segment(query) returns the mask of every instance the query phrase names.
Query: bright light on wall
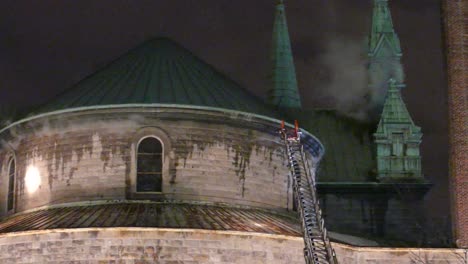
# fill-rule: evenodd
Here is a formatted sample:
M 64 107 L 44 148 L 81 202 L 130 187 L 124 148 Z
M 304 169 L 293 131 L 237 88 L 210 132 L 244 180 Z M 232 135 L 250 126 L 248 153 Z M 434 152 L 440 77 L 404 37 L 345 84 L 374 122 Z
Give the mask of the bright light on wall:
M 39 187 L 41 183 L 40 173 L 38 169 L 34 166 L 30 165 L 27 169 L 25 179 L 25 183 L 28 193 L 34 193 Z

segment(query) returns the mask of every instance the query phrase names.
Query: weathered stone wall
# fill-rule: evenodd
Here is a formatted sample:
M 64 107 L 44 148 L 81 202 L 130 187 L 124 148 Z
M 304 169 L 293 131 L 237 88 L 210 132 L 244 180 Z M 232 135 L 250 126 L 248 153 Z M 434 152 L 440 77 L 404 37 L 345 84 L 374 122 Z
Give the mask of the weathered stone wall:
M 409 201 L 393 198 L 389 198 L 384 194 L 369 194 L 365 195 L 359 194 L 325 194 L 320 197 L 320 202 L 325 218 L 326 225 L 329 231 L 358 236 L 362 236 L 374 239 L 378 241 L 386 241 L 387 245 L 396 245 L 400 246 L 417 245 L 445 246 L 448 244 L 446 231 L 448 227 L 441 217 L 436 223 L 425 221 L 425 216 L 422 204 L 422 201 Z M 430 225 L 431 229 L 427 229 Z
M 468 58 L 467 54 L 468 50 L 468 0 L 444 0 L 443 2 L 446 41 L 448 80 L 449 132 L 449 159 L 450 185 L 452 200 L 451 204 L 452 210 L 453 231 L 456 244 L 460 247 L 468 248 L 468 163 L 467 159 L 468 147 L 468 111 L 467 96 Z
M 467 250 L 455 249 L 423 248 L 383 248 L 375 247 L 371 248 L 367 247 L 354 247 L 335 243 L 333 245 L 337 255 L 338 261 L 341 264 L 373 263 L 378 264 L 413 264 L 417 263 L 426 264 L 462 264 L 468 262 L 468 254 Z
M 39 231 L 20 233 L 13 233 L 0 235 L 0 263 L 91 263 L 188 263 L 192 264 L 205 263 L 304 263 L 303 254 L 303 240 L 299 237 L 282 236 L 253 233 L 230 232 L 224 231 L 165 229 L 143 228 L 109 228 L 105 229 L 66 229 L 51 231 Z M 418 263 L 466 263 L 467 252 L 463 250 L 445 249 L 423 249 L 359 248 L 333 243 L 340 264 L 371 263 L 403 264 Z
M 16 212 L 50 204 L 88 200 L 110 199 L 153 198 L 185 200 L 200 200 L 241 204 L 272 208 L 284 208 L 291 207 L 291 196 L 290 185 L 287 178 L 288 170 L 283 150 L 275 133 L 278 126 L 270 121 L 260 120 L 245 116 L 205 111 L 168 109 L 124 110 L 99 110 L 76 113 L 70 113 L 34 120 L 17 127 L 8 141 L 13 148 L 17 158 Z M 138 141 L 144 135 L 155 135 L 163 141 L 164 149 L 163 182 L 163 193 L 150 196 L 135 195 L 136 151 Z M 6 173 L 1 173 L 2 182 L 6 179 Z
M 303 263 L 302 250 L 302 240 L 294 237 L 242 233 L 193 230 L 147 229 L 139 228 L 113 228 L 111 229 L 81 229 L 57 231 L 47 231 L 19 234 L 13 234 L 0 236 L 0 263 L 46 263 L 56 261 L 66 263 L 115 263 L 238 263 Z

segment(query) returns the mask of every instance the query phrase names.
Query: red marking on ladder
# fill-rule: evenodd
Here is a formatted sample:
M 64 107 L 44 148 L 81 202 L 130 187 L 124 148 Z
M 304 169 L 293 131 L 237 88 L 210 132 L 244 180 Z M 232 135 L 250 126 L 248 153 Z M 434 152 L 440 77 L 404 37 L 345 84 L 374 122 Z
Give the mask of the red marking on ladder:
M 298 137 L 298 131 L 299 129 L 298 122 L 299 121 L 295 120 L 295 133 L 294 135 L 297 139 Z

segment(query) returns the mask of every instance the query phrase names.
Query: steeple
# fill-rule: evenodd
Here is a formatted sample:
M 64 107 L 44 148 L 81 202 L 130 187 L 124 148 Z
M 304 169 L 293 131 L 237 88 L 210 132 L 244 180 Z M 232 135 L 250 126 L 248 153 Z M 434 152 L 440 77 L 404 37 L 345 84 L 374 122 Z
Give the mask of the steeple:
M 387 181 L 407 179 L 422 179 L 421 170 L 421 160 L 419 148 L 422 135 L 420 127 L 415 125 L 404 103 L 398 86 L 396 80 L 390 78 L 389 86 L 383 109 L 382 115 L 376 132 L 374 136 L 377 147 L 377 162 L 378 178 L 382 181 Z
M 272 78 L 273 80 L 272 87 L 269 92 L 269 96 L 268 100 L 270 104 L 282 108 L 301 108 L 300 96 L 298 90 L 294 64 L 290 41 L 286 19 L 285 8 L 283 0 L 276 0 L 276 11 L 273 32 L 273 44 L 271 57 L 272 59 L 273 69 Z
M 379 133 L 385 124 L 395 123 L 408 125 L 412 127 L 412 130 L 416 130 L 419 131 L 419 128 L 415 126 L 413 121 L 411 117 L 401 96 L 400 88 L 399 90 L 396 80 L 392 78 L 388 81 L 389 86 L 382 113 L 378 128 L 376 133 Z
M 368 48 L 369 68 L 368 66 L 369 80 L 369 85 L 372 90 L 376 92 L 377 96 L 374 100 L 376 104 L 381 106 L 385 97 L 387 84 L 390 78 L 395 79 L 397 87 L 404 87 L 404 74 L 401 62 L 402 53 L 399 39 L 394 29 L 391 14 L 387 0 L 373 0 L 374 2 L 371 33 L 369 37 Z
M 369 56 L 377 55 L 382 48 L 381 44 L 388 45 L 392 52 L 394 56 L 402 56 L 401 52 L 400 43 L 397 35 L 394 30 L 391 14 L 388 4 L 388 0 L 374 0 L 373 14 L 372 23 L 372 27 L 370 39 L 369 44 Z M 387 41 L 387 43 L 382 43 L 383 41 Z

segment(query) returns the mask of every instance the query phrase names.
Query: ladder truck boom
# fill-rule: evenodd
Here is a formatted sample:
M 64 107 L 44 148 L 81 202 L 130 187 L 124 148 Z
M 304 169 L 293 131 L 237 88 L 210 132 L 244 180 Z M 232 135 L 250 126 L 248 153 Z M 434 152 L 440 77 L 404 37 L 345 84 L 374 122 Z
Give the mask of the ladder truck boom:
M 284 143 L 286 150 L 290 172 L 292 178 L 294 195 L 296 199 L 297 209 L 300 215 L 305 246 L 304 251 L 304 255 L 306 264 L 337 264 L 336 256 L 329 240 L 320 208 L 317 195 L 315 178 L 308 161 L 305 155 L 304 148 L 301 142 L 301 133 L 296 119 L 294 130 L 288 131 L 285 127 L 283 120 L 281 124 L 280 135 Z

